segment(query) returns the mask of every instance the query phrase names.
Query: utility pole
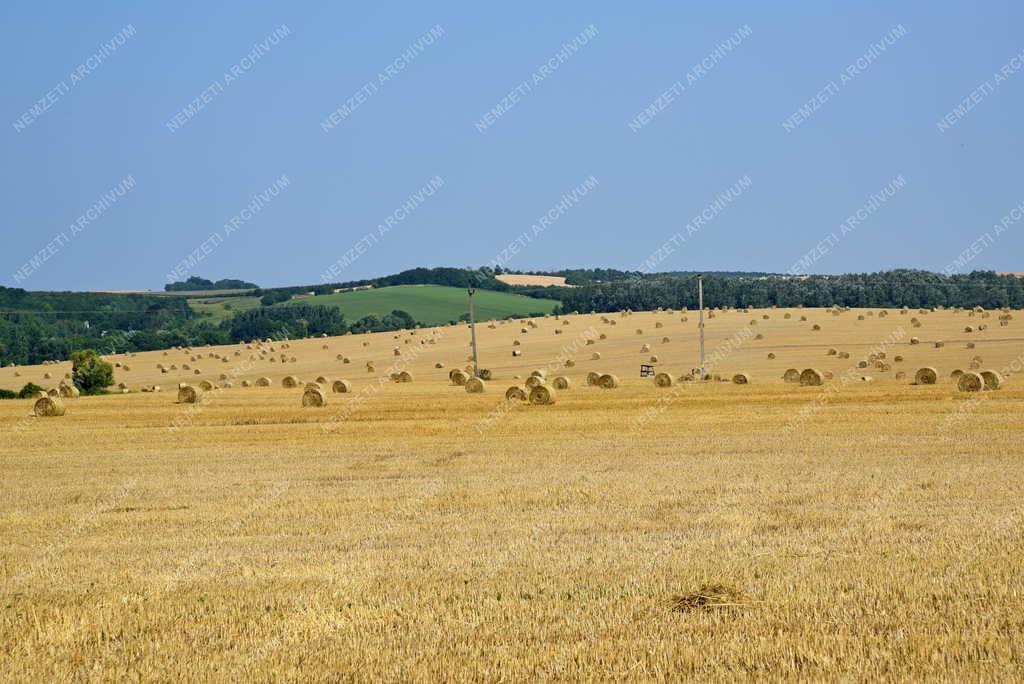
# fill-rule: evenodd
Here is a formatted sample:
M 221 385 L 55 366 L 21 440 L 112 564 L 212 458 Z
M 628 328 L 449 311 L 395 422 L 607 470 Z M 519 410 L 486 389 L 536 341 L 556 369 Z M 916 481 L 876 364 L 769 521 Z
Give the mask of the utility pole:
M 473 361 L 473 376 L 478 378 L 479 374 L 477 348 L 475 329 L 475 320 L 473 300 L 473 296 L 475 293 L 475 287 L 469 286 L 467 290 L 469 301 L 469 309 L 471 336 L 472 353 Z
M 702 382 L 705 376 L 705 362 L 704 339 L 704 315 L 703 292 L 703 287 L 702 276 L 698 276 L 699 317 L 699 344 L 700 366 L 700 374 Z

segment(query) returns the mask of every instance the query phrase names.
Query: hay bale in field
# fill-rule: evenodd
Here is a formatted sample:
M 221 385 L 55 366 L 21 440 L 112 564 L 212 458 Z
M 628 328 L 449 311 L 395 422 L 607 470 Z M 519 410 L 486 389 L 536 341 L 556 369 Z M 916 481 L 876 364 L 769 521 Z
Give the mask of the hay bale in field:
M 268 387 L 272 385 L 272 380 L 268 377 L 259 377 L 255 382 L 256 387 Z
M 794 368 L 788 368 L 784 373 L 782 377 L 785 382 L 792 383 L 796 383 L 800 382 L 800 378 L 801 374 L 799 370 Z
M 965 344 L 965 349 L 974 349 L 976 345 L 975 344 L 974 342 L 969 342 Z
M 564 363 L 564 367 L 567 368 L 571 368 L 575 366 L 575 361 L 571 359 L 567 359 Z
M 931 385 L 936 383 L 938 376 L 936 369 L 931 367 L 922 367 L 916 371 L 915 375 L 914 384 L 921 385 Z
M 301 382 L 297 377 L 290 375 L 283 377 L 281 383 L 282 387 L 287 388 L 294 388 L 299 386 Z
M 673 386 L 673 380 L 672 376 L 668 373 L 660 372 L 655 375 L 654 380 L 654 384 L 658 387 L 665 388 Z
M 446 365 L 442 362 L 436 362 L 434 366 L 435 369 L 443 369 Z
M 46 395 L 36 399 L 33 410 L 35 415 L 39 417 L 57 417 L 62 416 L 66 413 L 66 408 L 62 399 L 58 396 L 53 397 Z
M 197 368 L 193 369 L 193 374 L 195 375 L 199 375 L 201 374 L 201 370 Z
M 982 377 L 985 390 L 996 390 L 1001 388 L 1003 381 L 1003 379 L 1000 373 L 994 370 L 981 370 L 978 374 Z
M 81 395 L 79 389 L 74 384 L 62 382 L 58 386 L 58 391 L 61 397 L 65 399 L 77 398 Z
M 849 359 L 850 357 L 850 353 L 848 352 L 841 352 L 838 354 L 838 358 L 843 359 Z
M 971 333 L 975 332 L 973 327 L 968 325 L 969 326 L 965 326 L 964 331 L 966 333 Z
M 243 379 L 240 384 L 242 388 L 246 388 L 250 387 L 252 383 L 248 380 L 247 379 Z
M 227 380 L 223 381 L 221 381 L 218 386 L 221 388 L 228 389 L 233 387 L 233 383 Z
M 522 356 L 522 352 L 518 350 L 513 350 L 512 355 L 513 357 L 517 357 Z
M 334 381 L 331 386 L 334 393 L 351 393 L 352 389 L 350 381 L 344 379 L 340 379 Z
M 599 360 L 602 358 L 600 352 L 593 352 L 591 356 L 591 360 Z
M 958 379 L 960 375 L 961 375 L 965 372 L 964 371 L 960 369 L 954 369 L 950 374 L 950 378 L 954 380 Z
M 770 351 L 767 355 L 767 359 L 770 360 L 772 360 L 776 358 L 776 357 L 775 353 L 771 352 Z
M 398 383 L 410 383 L 414 381 L 414 377 L 409 371 L 403 370 L 396 374 L 396 379 L 394 380 Z
M 815 331 L 819 331 L 821 330 L 821 326 L 819 324 L 815 324 L 812 326 L 812 330 Z
M 658 322 L 655 323 L 655 328 L 658 329 L 660 329 L 664 327 L 663 324 L 664 323 Z
M 857 367 L 860 368 L 866 368 L 868 365 L 868 361 L 864 360 L 862 360 L 857 363 Z
M 470 377 L 466 372 L 461 369 L 456 368 L 451 370 L 449 374 L 449 378 L 452 385 L 460 386 L 464 386 Z
M 212 382 L 208 380 L 202 380 L 199 384 L 199 388 L 204 391 L 210 391 L 214 389 L 214 386 Z
M 596 341 L 594 339 L 590 338 L 588 339 L 587 339 L 585 344 L 588 345 L 592 345 L 596 344 Z
M 326 377 L 321 375 L 316 378 L 315 382 L 323 386 L 326 386 L 330 384 L 330 380 Z
M 607 334 L 603 333 L 600 333 L 598 339 L 602 340 L 606 340 L 607 338 Z
M 762 340 L 764 339 L 764 335 L 760 333 L 758 333 L 755 337 L 754 339 L 757 340 Z
M 874 377 L 870 376 L 864 375 L 859 377 L 859 381 L 864 382 L 872 382 Z
M 327 396 L 321 387 L 314 384 L 305 387 L 302 397 L 301 404 L 304 407 L 324 407 L 327 403 Z
M 511 401 L 515 400 L 524 401 L 527 399 L 527 394 L 524 389 L 518 386 L 510 386 L 506 391 L 504 396 L 507 401 Z
M 746 373 L 737 373 L 732 376 L 732 381 L 734 384 L 738 384 L 742 385 L 749 384 L 750 380 L 750 375 Z
M 969 392 L 976 392 L 985 389 L 985 383 L 984 379 L 979 373 L 971 372 L 964 372 L 959 375 L 957 379 L 957 386 L 960 391 Z
M 542 379 L 546 379 L 547 374 L 546 370 L 542 369 L 536 369 L 531 371 L 530 375 L 533 376 L 541 377 Z
M 476 394 L 483 393 L 486 389 L 486 384 L 480 377 L 470 377 L 466 382 L 464 386 L 467 393 L 472 394 Z
M 911 337 L 909 343 L 911 345 L 918 345 L 920 342 L 919 338 L 915 337 Z
M 934 344 L 934 348 L 940 348 L 944 347 L 944 342 L 942 341 L 935 341 Z
M 659 362 L 659 358 L 657 355 L 653 355 L 649 357 L 649 362 L 651 363 L 655 363 L 655 364 Z
M 179 403 L 185 403 L 194 404 L 202 402 L 202 391 L 199 389 L 187 383 L 181 383 L 178 388 L 177 401 Z
M 550 405 L 555 403 L 556 397 L 554 389 L 544 384 L 540 384 L 530 389 L 528 396 L 529 403 L 535 405 Z
M 598 386 L 604 389 L 614 389 L 619 387 L 619 380 L 615 374 L 602 374 L 598 381 Z
M 900 363 L 904 361 L 904 357 L 901 355 L 896 355 L 893 360 L 894 363 Z
M 545 378 L 538 376 L 532 375 L 526 378 L 525 385 L 526 389 L 531 389 L 536 386 L 540 384 L 545 384 L 546 381 Z
M 802 371 L 799 376 L 799 382 L 801 386 L 819 386 L 823 384 L 823 376 L 821 372 L 816 369 L 808 368 Z
M 670 342 L 670 338 L 666 336 L 662 338 L 662 343 L 665 344 L 669 343 Z
M 826 355 L 830 356 L 834 356 L 838 354 L 838 350 L 834 348 L 829 348 L 826 353 Z
M 599 382 L 601 375 L 595 372 L 589 372 L 586 377 L 586 386 L 597 386 Z
M 640 350 L 640 353 L 649 353 L 650 351 L 650 345 L 648 344 L 643 344 Z
M 552 385 L 555 389 L 560 390 L 568 390 L 571 385 L 569 378 L 562 376 L 556 376 L 552 381 Z

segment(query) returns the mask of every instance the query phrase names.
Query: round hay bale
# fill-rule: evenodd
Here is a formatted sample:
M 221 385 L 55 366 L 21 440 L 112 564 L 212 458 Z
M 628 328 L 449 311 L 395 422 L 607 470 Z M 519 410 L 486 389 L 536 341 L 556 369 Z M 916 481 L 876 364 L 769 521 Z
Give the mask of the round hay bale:
M 619 380 L 615 374 L 604 374 L 599 377 L 598 384 L 602 389 L 614 389 L 619 387 Z
M 585 344 L 588 345 L 592 345 L 596 344 L 596 341 L 594 339 L 590 338 L 591 339 L 587 339 Z
M 772 360 L 776 358 L 776 357 L 775 353 L 771 352 L 770 351 L 767 355 L 767 359 L 770 360 Z
M 665 388 L 673 386 L 673 379 L 671 375 L 664 372 L 660 372 L 655 375 L 654 380 L 654 384 L 658 387 Z
M 957 379 L 957 386 L 960 391 L 969 392 L 977 392 L 985 389 L 985 383 L 983 378 L 979 373 L 971 372 L 963 372 Z
M 934 344 L 934 348 L 940 348 L 944 347 L 944 342 L 942 341 L 935 341 Z
M 783 379 L 785 382 L 792 383 L 796 383 L 800 382 L 801 374 L 799 370 L 794 368 L 789 368 L 784 372 Z
M 202 391 L 199 389 L 187 383 L 181 383 L 178 388 L 177 401 L 179 403 L 187 403 L 192 404 L 201 403 L 202 399 Z
M 51 389 L 46 391 L 47 396 L 60 398 L 60 393 L 59 389 L 55 388 L 51 388 Z
M 517 357 L 522 356 L 522 352 L 518 350 L 513 350 L 512 352 L 512 356 L 515 357 Z
M 303 393 L 301 403 L 302 407 L 324 407 L 327 403 L 327 396 L 321 387 L 314 385 L 307 385 Z
M 983 380 L 985 390 L 997 390 L 1002 386 L 1003 380 L 1001 374 L 993 370 L 981 370 L 979 373 Z
M 607 338 L 607 334 L 603 333 L 600 333 L 598 339 L 602 340 L 606 340 Z M 593 343 L 592 341 L 588 343 Z
M 449 376 L 451 384 L 458 386 L 464 386 L 469 379 L 469 375 L 461 369 L 456 368 L 450 371 Z
M 571 368 L 575 366 L 575 361 L 571 359 L 567 359 L 564 364 L 565 369 L 566 368 Z
M 589 372 L 586 377 L 586 386 L 597 386 L 599 382 L 601 375 L 595 372 Z
M 819 386 L 823 384 L 823 376 L 821 372 L 812 368 L 807 368 L 802 371 L 799 376 L 799 382 L 801 386 Z
M 965 346 L 966 349 L 974 349 L 975 347 L 975 343 L 973 342 L 967 342 Z
M 951 372 L 950 377 L 951 379 L 956 380 L 964 373 L 964 371 L 960 369 L 955 369 Z
M 223 381 L 221 381 L 218 386 L 224 389 L 228 389 L 233 387 L 233 383 L 227 380 Z
M 900 380 L 905 379 L 906 375 L 905 371 L 900 371 L 896 373 L 895 378 L 896 380 Z
M 366 367 L 366 371 L 370 373 L 376 372 L 375 371 L 375 365 L 371 362 L 367 362 Z
M 562 376 L 556 376 L 552 381 L 552 385 L 555 389 L 560 390 L 568 390 L 571 384 L 569 378 Z
M 915 337 L 911 337 L 909 343 L 911 345 L 918 345 L 920 342 L 919 338 Z
M 815 331 L 820 331 L 821 329 L 820 325 L 819 324 L 815 324 L 812 326 L 812 330 Z
M 404 370 L 397 373 L 396 382 L 401 383 L 410 383 L 414 381 L 414 376 L 408 371 Z
M 838 355 L 838 350 L 834 348 L 831 348 L 827 350 L 826 354 L 830 356 L 833 356 Z
M 670 338 L 666 336 L 662 338 L 662 343 L 665 344 L 669 343 L 670 342 Z
M 212 382 L 208 380 L 202 380 L 199 384 L 199 388 L 204 391 L 210 391 L 214 389 L 214 386 Z
M 352 387 L 350 381 L 344 379 L 340 379 L 333 382 L 331 386 L 334 393 L 349 393 L 352 391 Z
M 546 379 L 538 376 L 532 375 L 526 379 L 525 384 L 526 389 L 531 389 L 536 386 L 541 384 L 545 384 Z
M 248 380 L 247 379 L 243 379 L 240 384 L 242 388 L 246 388 L 250 387 L 252 383 Z
M 465 389 L 468 394 L 476 394 L 483 393 L 486 388 L 486 383 L 481 379 L 477 377 L 470 377 L 465 384 Z
M 46 395 L 39 398 L 35 402 L 33 410 L 35 415 L 41 417 L 55 417 L 64 416 L 66 409 L 63 400 L 59 396 L 50 396 Z
M 45 378 L 43 379 L 50 379 L 52 378 L 52 374 L 50 372 L 46 372 L 43 377 Z
M 62 383 L 58 386 L 58 390 L 61 397 L 66 399 L 71 398 L 77 398 L 80 396 L 80 392 L 76 386 L 70 383 Z
M 591 356 L 591 360 L 599 360 L 602 358 L 600 352 L 593 352 Z
M 505 399 L 509 401 L 515 400 L 524 401 L 527 399 L 527 394 L 524 389 L 518 386 L 510 386 L 505 393 Z
M 535 405 L 550 405 L 555 403 L 556 397 L 554 389 L 544 384 L 540 384 L 530 389 L 528 396 L 529 403 Z
M 443 369 L 446 365 L 442 362 L 436 362 L 434 366 L 435 369 Z
M 936 369 L 931 367 L 922 367 L 916 371 L 915 376 L 914 383 L 918 385 L 931 385 L 936 383 L 938 376 Z
M 330 380 L 323 375 L 316 377 L 315 382 L 323 386 L 327 386 L 330 385 Z
M 650 345 L 648 344 L 643 344 L 640 349 L 640 353 L 649 353 L 650 351 Z
M 901 363 L 904 361 L 904 357 L 901 355 L 897 355 L 893 358 L 894 363 Z
M 290 375 L 283 377 L 281 383 L 282 387 L 287 388 L 294 388 L 299 386 L 301 382 L 297 377 Z
M 866 368 L 868 365 L 868 361 L 864 360 L 862 360 L 858 362 L 857 367 L 860 368 Z
M 255 386 L 260 387 L 268 387 L 272 385 L 272 380 L 268 377 L 259 377 L 255 382 Z
M 636 329 L 635 333 L 638 335 L 642 335 L 643 334 L 643 330 L 641 329 Z
M 539 377 L 546 380 L 547 374 L 546 370 L 542 369 L 537 369 L 532 371 L 531 371 L 530 375 Z
M 742 385 L 749 384 L 750 380 L 749 374 L 745 373 L 737 373 L 732 376 L 732 381 L 734 384 L 738 384 Z

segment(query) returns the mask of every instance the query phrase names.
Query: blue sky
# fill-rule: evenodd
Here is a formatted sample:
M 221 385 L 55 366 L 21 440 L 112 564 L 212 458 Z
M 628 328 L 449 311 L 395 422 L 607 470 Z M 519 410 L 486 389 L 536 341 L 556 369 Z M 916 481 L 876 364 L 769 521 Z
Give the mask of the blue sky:
M 268 286 L 363 278 L 422 265 L 478 266 L 491 263 L 524 270 L 594 266 L 632 269 L 655 262 L 658 270 L 871 271 L 891 268 L 1024 270 L 1020 120 L 1024 120 L 1024 5 L 1018 2 L 708 3 L 459 3 L 206 3 L 57 2 L 9 0 L 0 9 L 5 84 L 0 94 L 3 206 L 0 284 L 31 289 L 161 289 L 171 273 L 242 278 Z M 129 177 L 131 187 L 112 201 L 102 200 Z M 571 193 L 592 177 L 597 182 L 583 195 Z M 427 196 L 421 189 L 437 177 L 443 183 Z M 266 191 L 284 176 L 288 182 L 273 195 Z

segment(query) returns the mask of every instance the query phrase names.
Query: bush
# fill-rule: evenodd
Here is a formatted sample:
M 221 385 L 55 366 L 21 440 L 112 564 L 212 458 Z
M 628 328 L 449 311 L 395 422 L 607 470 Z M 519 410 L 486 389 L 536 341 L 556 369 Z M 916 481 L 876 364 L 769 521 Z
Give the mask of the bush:
M 91 348 L 72 352 L 71 357 L 73 364 L 72 374 L 73 382 L 84 395 L 103 393 L 104 388 L 114 384 L 113 373 L 113 367 L 110 363 L 106 362 Z
M 16 396 L 20 399 L 25 399 L 34 397 L 39 392 L 45 391 L 43 387 L 30 382 L 23 386 Z
M 0 400 L 5 399 L 13 399 L 18 398 L 18 394 L 10 390 L 0 389 Z

